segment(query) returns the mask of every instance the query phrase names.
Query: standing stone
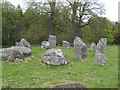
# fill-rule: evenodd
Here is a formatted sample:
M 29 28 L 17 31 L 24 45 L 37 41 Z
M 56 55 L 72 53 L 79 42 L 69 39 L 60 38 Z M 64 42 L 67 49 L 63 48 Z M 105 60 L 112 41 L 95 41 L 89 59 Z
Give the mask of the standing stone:
M 96 51 L 97 49 L 97 52 L 103 53 L 103 45 L 100 43 L 98 43 L 97 46 Z
M 43 41 L 41 45 L 42 50 L 43 49 L 47 49 L 50 48 L 50 43 L 47 41 Z
M 70 48 L 70 43 L 67 41 L 63 41 L 62 43 L 62 47 L 68 49 Z
M 97 50 L 102 53 L 103 53 L 103 50 L 106 49 L 107 45 L 107 39 L 105 38 L 101 38 L 99 41 L 99 43 L 97 45 L 96 51 Z
M 105 54 L 101 53 L 97 50 L 95 54 L 95 64 L 102 64 L 107 62 L 107 58 Z
M 107 48 L 107 38 L 101 38 L 99 41 L 99 42 L 104 50 L 105 49 Z
M 98 42 L 95 55 L 95 63 L 98 64 L 102 64 L 107 62 L 107 58 L 105 54 L 103 54 L 103 50 L 106 49 L 107 45 L 107 38 L 102 38 L 99 40 L 99 44 Z
M 48 40 L 50 44 L 50 47 L 55 47 L 56 45 L 56 36 L 50 35 L 49 36 L 49 40 Z
M 74 42 L 74 46 L 76 42 L 77 41 L 81 41 L 82 42 L 81 38 L 79 37 L 75 37 Z
M 15 42 L 15 46 L 20 46 L 20 42 Z
M 27 48 L 31 48 L 31 47 L 30 43 L 26 40 L 25 39 L 21 39 L 20 44 L 20 46 L 27 47 Z
M 96 45 L 95 43 L 92 43 L 90 49 L 90 51 L 95 51 L 97 46 Z
M 69 62 L 69 60 L 65 58 L 64 54 L 61 49 L 50 49 L 46 51 L 42 56 L 42 61 L 48 64 L 55 65 L 59 65 L 68 64 Z
M 79 37 L 75 37 L 74 42 L 74 59 L 81 59 L 87 57 L 87 45 L 84 43 L 82 41 Z

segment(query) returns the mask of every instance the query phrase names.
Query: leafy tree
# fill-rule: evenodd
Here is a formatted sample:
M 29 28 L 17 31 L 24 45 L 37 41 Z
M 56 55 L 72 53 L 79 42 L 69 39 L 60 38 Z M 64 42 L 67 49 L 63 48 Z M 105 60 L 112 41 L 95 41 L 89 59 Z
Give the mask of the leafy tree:
M 114 39 L 114 44 L 120 44 L 120 34 L 119 30 L 120 26 L 120 23 L 116 23 L 115 28 L 115 29 L 112 34 L 113 34 L 115 41 Z
M 18 11 L 21 16 L 22 18 L 23 16 L 23 12 L 21 7 L 20 6 L 19 4 L 17 7 L 17 9 Z
M 94 32 L 93 31 L 90 27 L 90 26 L 87 25 L 83 27 L 82 30 L 82 39 L 86 44 L 90 44 L 94 42 L 95 36 Z
M 2 5 L 2 40 L 4 45 L 9 44 L 14 44 L 14 40 L 15 41 L 17 37 L 16 34 L 13 33 L 16 31 L 17 31 L 17 24 L 19 23 L 19 19 L 17 19 L 21 16 L 20 15 L 16 9 L 14 5 L 13 5 L 9 2 L 3 2 Z
M 24 27 L 25 27 L 23 31 L 21 33 L 21 38 L 24 38 L 30 42 L 34 44 L 39 44 L 44 40 L 47 38 L 48 38 L 48 32 L 49 22 L 48 24 L 49 19 L 49 15 L 45 15 L 42 13 L 43 14 L 38 14 L 40 13 L 36 12 L 36 8 L 30 7 L 29 7 L 24 14 L 23 20 L 24 22 Z
M 114 40 L 114 38 L 112 34 L 112 30 L 108 29 L 104 29 L 104 33 L 103 37 L 107 38 L 107 40 L 108 44 L 112 44 Z
M 88 24 L 83 22 L 85 21 L 83 20 L 87 20 L 94 16 L 98 14 L 103 14 L 104 12 L 103 6 L 104 7 L 101 3 L 97 2 L 99 1 L 91 0 L 93 1 L 89 0 L 76 0 L 72 2 L 70 0 L 66 0 L 68 1 L 70 6 L 71 6 L 72 14 L 72 26 L 76 35 L 80 35 L 81 39 L 82 37 L 81 38 L 82 35 L 81 28 L 85 26 L 86 25 Z M 76 28 L 77 27 L 79 28 Z
M 110 29 L 111 31 L 111 23 L 108 21 L 110 20 L 108 20 L 104 17 L 94 17 L 90 19 L 89 20 L 88 25 L 91 27 L 92 31 L 93 34 L 94 32 L 94 41 L 92 42 L 97 43 L 98 43 L 99 40 L 103 37 L 104 37 L 104 31 L 105 29 L 109 30 Z

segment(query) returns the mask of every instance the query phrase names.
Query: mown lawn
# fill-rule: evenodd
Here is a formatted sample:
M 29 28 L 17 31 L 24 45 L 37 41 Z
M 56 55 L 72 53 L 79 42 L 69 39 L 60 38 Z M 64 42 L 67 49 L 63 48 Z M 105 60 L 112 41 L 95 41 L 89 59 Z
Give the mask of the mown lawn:
M 61 83 L 68 82 L 75 82 L 80 83 L 85 86 L 89 88 L 117 88 L 118 86 L 118 46 L 108 46 L 106 50 L 104 50 L 104 52 L 107 56 L 108 58 L 108 62 L 104 65 L 98 65 L 94 64 L 94 60 L 95 52 L 90 52 L 88 47 L 88 58 L 83 61 L 73 59 L 74 54 L 74 50 L 73 46 L 71 49 L 62 49 L 62 47 L 56 47 L 54 48 L 59 48 L 63 50 L 63 51 L 66 56 L 66 58 L 70 60 L 70 64 L 61 66 L 58 66 L 48 65 L 42 62 L 41 61 L 41 55 L 47 50 L 43 50 L 39 47 L 32 47 L 32 57 L 33 55 L 32 60 L 28 59 L 24 59 L 22 62 L 18 63 L 17 62 L 15 63 L 7 61 L 3 61 L 2 64 L 2 77 L 3 87 L 6 88 L 50 88 Z

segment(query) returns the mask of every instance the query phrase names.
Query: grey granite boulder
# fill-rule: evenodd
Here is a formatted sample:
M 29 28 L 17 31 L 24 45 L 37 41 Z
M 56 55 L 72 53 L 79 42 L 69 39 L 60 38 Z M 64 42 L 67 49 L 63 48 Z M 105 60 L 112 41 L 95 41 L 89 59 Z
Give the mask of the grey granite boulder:
M 30 48 L 18 46 L 13 46 L 15 47 L 1 49 L 0 52 L 0 57 L 2 57 L 1 60 L 10 60 L 14 61 L 22 58 L 31 56 L 32 50 Z
M 50 35 L 49 36 L 49 40 L 48 40 L 50 44 L 50 47 L 55 47 L 56 45 L 56 36 Z
M 30 43 L 26 40 L 25 39 L 21 39 L 20 44 L 20 46 L 25 47 L 31 48 L 31 47 Z
M 107 58 L 105 54 L 102 53 L 97 50 L 95 54 L 95 64 L 103 64 L 107 62 Z
M 84 43 L 82 41 L 79 37 L 75 37 L 74 42 L 74 59 L 81 59 L 87 57 L 87 45 Z
M 69 60 L 65 58 L 65 56 L 61 49 L 50 49 L 46 51 L 42 56 L 42 61 L 48 64 L 55 65 L 62 65 L 70 63 L 69 62 Z
M 92 43 L 90 49 L 90 51 L 95 51 L 97 46 L 95 43 Z
M 68 49 L 70 48 L 70 43 L 67 41 L 63 41 L 62 43 L 62 47 Z
M 50 43 L 47 41 L 43 41 L 41 45 L 42 50 L 43 49 L 47 49 L 50 48 Z

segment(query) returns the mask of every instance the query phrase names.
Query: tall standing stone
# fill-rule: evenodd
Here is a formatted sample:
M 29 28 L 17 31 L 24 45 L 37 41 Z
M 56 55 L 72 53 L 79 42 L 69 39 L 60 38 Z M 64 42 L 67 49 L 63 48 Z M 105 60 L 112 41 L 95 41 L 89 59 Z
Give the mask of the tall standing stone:
M 96 45 L 95 43 L 92 43 L 90 49 L 90 51 L 95 51 L 97 46 Z
M 67 41 L 63 41 L 62 43 L 62 47 L 68 49 L 70 48 L 70 43 Z
M 101 38 L 99 41 L 99 42 L 104 50 L 105 49 L 107 48 L 107 38 Z
M 101 53 L 103 53 L 103 46 L 100 42 L 99 44 L 98 42 L 96 50 L 97 51 Z
M 87 45 L 84 43 L 82 41 L 79 37 L 75 37 L 74 42 L 74 59 L 81 59 L 87 57 Z
M 55 47 L 56 45 L 56 36 L 50 35 L 49 36 L 49 40 L 48 40 L 50 44 L 50 47 Z
M 104 53 L 103 55 L 103 50 L 106 49 L 107 45 L 107 38 L 102 38 L 99 40 L 99 44 L 98 42 L 95 55 L 95 64 L 102 64 L 107 62 L 107 57 Z

